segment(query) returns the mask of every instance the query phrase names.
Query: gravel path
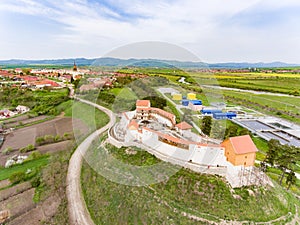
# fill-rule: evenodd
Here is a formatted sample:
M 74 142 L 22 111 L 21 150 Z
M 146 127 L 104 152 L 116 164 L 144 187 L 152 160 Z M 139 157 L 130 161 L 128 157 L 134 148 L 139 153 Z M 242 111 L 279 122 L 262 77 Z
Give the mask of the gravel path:
M 102 133 L 114 125 L 115 121 L 115 117 L 113 113 L 108 109 L 107 109 L 89 101 L 83 100 L 75 97 L 75 99 L 92 106 L 106 113 L 110 117 L 110 121 L 107 125 L 88 136 L 78 147 L 72 156 L 69 163 L 67 178 L 67 192 L 66 190 L 68 202 L 69 221 L 71 225 L 95 225 L 91 218 L 85 203 L 82 193 L 81 184 L 80 179 L 83 156 L 86 152 L 94 139 L 98 137 Z

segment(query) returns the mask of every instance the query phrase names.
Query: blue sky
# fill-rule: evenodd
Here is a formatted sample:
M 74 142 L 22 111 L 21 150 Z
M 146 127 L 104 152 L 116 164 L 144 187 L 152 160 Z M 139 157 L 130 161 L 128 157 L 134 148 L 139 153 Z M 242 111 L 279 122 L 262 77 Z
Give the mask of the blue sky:
M 300 50 L 300 0 L 249 0 L 245 1 L 237 0 L 154 0 L 150 1 L 142 0 L 49 0 L 1 0 L 0 9 L 0 27 L 1 31 L 0 40 L 0 59 L 20 58 L 25 59 L 40 59 L 84 57 L 91 58 L 104 56 L 112 50 L 131 43 L 147 41 L 159 41 L 177 45 L 190 51 L 206 62 L 265 62 L 280 61 L 292 63 L 300 63 L 300 57 L 298 57 Z M 145 58 L 149 57 L 145 52 Z

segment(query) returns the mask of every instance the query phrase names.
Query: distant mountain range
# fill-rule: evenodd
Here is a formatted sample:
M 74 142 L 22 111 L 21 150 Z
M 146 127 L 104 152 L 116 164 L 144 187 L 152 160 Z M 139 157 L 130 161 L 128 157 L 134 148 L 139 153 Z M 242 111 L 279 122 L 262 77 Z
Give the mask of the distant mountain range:
M 67 66 L 71 66 L 75 61 L 78 66 L 117 66 L 122 67 L 126 66 L 147 67 L 166 67 L 189 68 L 230 68 L 234 69 L 249 68 L 263 68 L 296 67 L 300 67 L 300 64 L 291 64 L 280 62 L 265 63 L 261 62 L 257 63 L 249 63 L 245 62 L 241 63 L 236 63 L 232 62 L 228 63 L 216 63 L 210 64 L 199 62 L 184 62 L 172 60 L 145 59 L 129 59 L 107 58 L 88 59 L 84 58 L 77 58 L 75 59 L 65 59 L 43 60 L 21 60 L 17 59 L 5 60 L 0 60 L 0 65 L 6 66 L 11 66 L 15 65 L 25 67 L 23 66 L 38 65 L 46 65 Z

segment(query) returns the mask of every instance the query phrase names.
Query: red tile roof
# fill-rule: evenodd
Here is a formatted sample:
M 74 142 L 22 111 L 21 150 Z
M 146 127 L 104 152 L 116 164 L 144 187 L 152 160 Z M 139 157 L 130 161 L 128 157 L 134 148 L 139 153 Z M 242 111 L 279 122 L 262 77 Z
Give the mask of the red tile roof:
M 189 145 L 191 144 L 196 145 L 199 147 L 221 147 L 220 145 L 210 144 L 203 143 L 199 142 L 190 141 L 182 139 L 166 134 L 162 133 L 158 131 L 153 130 L 147 127 L 143 127 L 142 129 L 150 132 L 155 133 L 159 136 L 166 139 L 176 143 L 184 144 Z
M 151 113 L 155 113 L 159 115 L 168 119 L 174 124 L 176 123 L 175 119 L 175 115 L 171 113 L 170 113 L 158 108 L 151 108 Z
M 137 100 L 136 102 L 136 106 L 139 107 L 150 107 L 150 100 Z
M 242 154 L 253 153 L 258 151 L 250 136 L 249 135 L 245 135 L 243 136 L 233 137 L 229 138 L 229 140 L 236 154 Z
M 138 129 L 139 125 L 138 124 L 135 120 L 130 120 L 132 121 L 128 124 L 128 128 L 132 130 L 132 128 L 137 129 Z
M 182 130 L 188 130 L 193 128 L 191 125 L 184 121 L 185 122 L 182 122 L 176 125 L 175 127 L 176 127 Z

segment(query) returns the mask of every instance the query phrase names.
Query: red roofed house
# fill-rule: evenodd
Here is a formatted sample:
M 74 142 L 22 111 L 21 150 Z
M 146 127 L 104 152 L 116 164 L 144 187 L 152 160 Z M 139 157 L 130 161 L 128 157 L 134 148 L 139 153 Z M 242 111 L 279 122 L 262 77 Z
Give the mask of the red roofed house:
M 257 149 L 250 136 L 248 135 L 243 135 L 245 136 L 232 137 L 222 143 L 222 146 L 225 147 L 225 155 L 227 160 L 235 166 L 240 166 L 242 165 L 247 167 L 248 166 L 254 166 Z
M 150 106 L 150 100 L 137 100 L 136 103 L 136 108 L 149 108 Z
M 186 122 L 182 122 L 174 126 L 179 130 L 183 130 L 181 131 L 187 130 L 191 130 L 193 127 L 189 124 Z

